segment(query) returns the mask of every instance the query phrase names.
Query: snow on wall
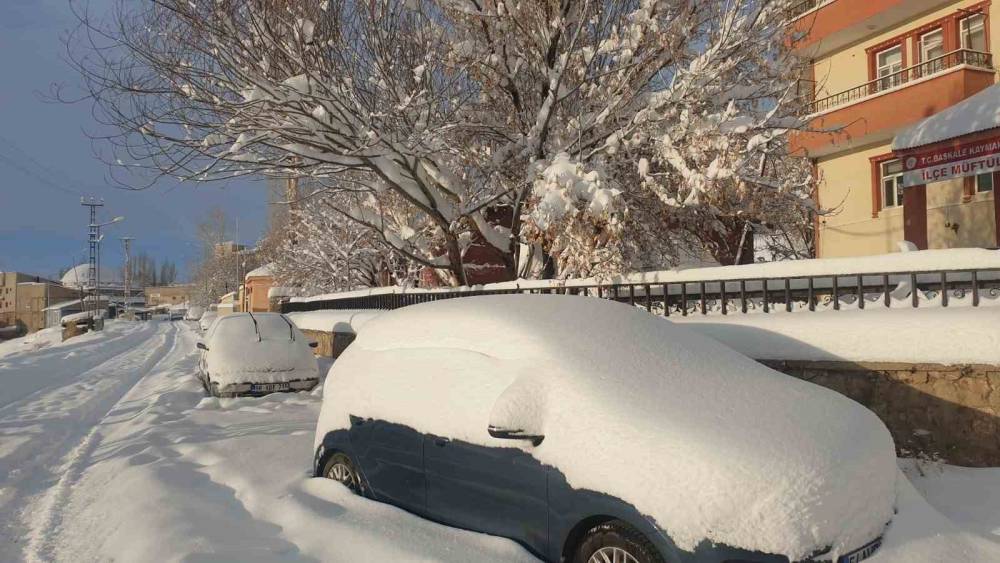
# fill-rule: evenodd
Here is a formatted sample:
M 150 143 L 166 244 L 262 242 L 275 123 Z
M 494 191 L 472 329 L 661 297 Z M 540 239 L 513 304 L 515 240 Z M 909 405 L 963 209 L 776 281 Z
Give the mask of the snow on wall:
M 356 333 L 364 324 L 380 315 L 385 311 L 375 310 L 321 310 L 323 311 L 299 312 L 285 314 L 300 330 L 312 330 L 328 332 L 347 332 Z
M 881 255 L 758 263 L 735 266 L 724 266 L 653 271 L 614 276 L 602 279 L 554 280 L 519 280 L 469 287 L 428 289 L 397 287 L 371 288 L 347 292 L 292 298 L 291 302 L 305 302 L 375 295 L 487 290 L 590 286 L 601 284 L 624 283 L 652 284 L 723 280 L 861 274 L 901 273 L 938 270 L 989 269 L 1000 270 L 1000 250 L 964 248 L 900 252 Z
M 1000 365 L 1000 316 L 994 307 L 980 308 L 961 307 L 893 310 L 877 309 L 803 314 L 773 313 L 769 315 L 730 315 L 671 317 L 672 321 L 718 341 L 752 358 L 766 360 L 854 361 L 959 364 L 966 363 Z

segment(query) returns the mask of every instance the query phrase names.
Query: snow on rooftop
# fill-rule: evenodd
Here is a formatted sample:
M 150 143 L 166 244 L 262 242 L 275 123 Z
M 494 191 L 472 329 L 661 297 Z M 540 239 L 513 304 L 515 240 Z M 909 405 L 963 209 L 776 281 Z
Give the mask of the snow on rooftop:
M 269 263 L 252 270 L 246 274 L 245 279 L 249 279 L 253 277 L 268 277 L 273 275 L 273 264 Z
M 929 117 L 909 128 L 898 133 L 892 142 L 892 150 L 896 151 L 909 149 L 954 138 L 960 136 L 1000 127 L 1000 84 L 996 84 L 944 110 Z
M 61 280 L 62 285 L 73 288 L 78 288 L 86 286 L 89 282 L 89 276 L 90 268 L 89 264 L 81 264 L 72 268 L 64 274 Z M 112 270 L 102 267 L 100 270 L 100 280 L 102 285 L 116 283 L 120 283 L 121 277 L 118 273 Z

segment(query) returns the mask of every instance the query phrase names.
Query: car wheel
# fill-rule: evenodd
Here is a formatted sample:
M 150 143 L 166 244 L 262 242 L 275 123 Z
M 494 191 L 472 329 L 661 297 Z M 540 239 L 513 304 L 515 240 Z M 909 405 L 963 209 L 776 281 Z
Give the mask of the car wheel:
M 347 455 L 338 452 L 332 455 L 325 465 L 322 476 L 339 482 L 355 493 L 360 495 L 363 494 L 363 487 L 361 477 L 357 470 L 355 465 Z
M 639 531 L 620 520 L 613 520 L 590 529 L 580 542 L 573 563 L 663 563 L 663 559 L 653 544 Z

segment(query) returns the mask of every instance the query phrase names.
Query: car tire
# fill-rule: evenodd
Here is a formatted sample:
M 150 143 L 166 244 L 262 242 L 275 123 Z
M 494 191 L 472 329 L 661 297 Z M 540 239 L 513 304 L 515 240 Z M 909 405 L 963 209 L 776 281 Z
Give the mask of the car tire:
M 577 548 L 573 563 L 664 563 L 663 559 L 654 545 L 640 532 L 633 527 L 620 520 L 612 520 L 592 528 L 584 535 Z
M 335 452 L 326 462 L 323 468 L 322 477 L 334 480 L 339 482 L 356 494 L 363 496 L 364 492 L 363 480 L 356 466 L 349 456 L 340 452 Z

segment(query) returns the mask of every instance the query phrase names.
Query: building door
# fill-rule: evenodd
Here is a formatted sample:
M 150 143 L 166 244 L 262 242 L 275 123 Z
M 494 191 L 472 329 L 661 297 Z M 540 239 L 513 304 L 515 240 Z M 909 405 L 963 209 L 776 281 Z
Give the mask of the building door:
M 904 220 L 904 238 L 916 245 L 918 249 L 924 250 L 928 248 L 927 212 L 926 185 L 918 185 L 905 188 L 903 192 Z

